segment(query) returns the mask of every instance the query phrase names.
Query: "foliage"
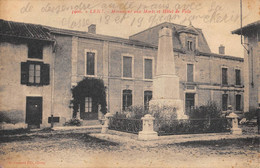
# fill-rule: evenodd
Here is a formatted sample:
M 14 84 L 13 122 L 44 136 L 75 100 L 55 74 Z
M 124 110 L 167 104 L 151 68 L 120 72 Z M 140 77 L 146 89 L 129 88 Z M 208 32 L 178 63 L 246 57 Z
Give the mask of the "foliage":
M 191 112 L 190 117 L 189 115 L 190 119 L 207 118 L 221 118 L 221 114 L 222 114 L 220 109 L 218 107 L 215 102 L 210 101 L 207 103 L 208 104 L 203 106 L 197 107 L 195 108 L 193 112 Z
M 257 115 L 260 115 L 260 114 L 259 110 L 258 112 L 256 108 L 252 108 L 248 111 L 250 112 L 245 112 L 244 114 L 246 119 L 249 120 L 254 119 L 252 118 L 257 118 Z
M 142 131 L 142 120 L 140 119 L 121 118 L 112 117 L 111 119 L 110 117 L 109 129 L 125 132 L 133 133 L 137 134 L 140 131 Z
M 68 126 L 81 126 L 81 123 L 79 119 L 73 118 L 68 121 L 64 123 L 66 124 L 63 125 Z
M 89 78 L 86 77 L 81 81 L 76 86 L 71 89 L 72 93 L 73 100 L 71 100 L 71 102 L 73 105 L 73 118 L 75 118 L 77 113 L 79 109 L 79 104 L 80 104 L 84 103 L 85 99 L 85 97 L 93 97 L 91 98 L 97 102 L 97 103 L 101 105 L 101 112 L 104 114 L 106 114 L 107 110 L 106 105 L 107 107 L 106 100 L 106 89 L 104 85 L 103 79 Z
M 23 111 L 17 110 L 11 110 L 7 111 L 0 111 L 0 123 L 2 122 L 16 124 L 21 122 L 25 122 L 24 121 Z

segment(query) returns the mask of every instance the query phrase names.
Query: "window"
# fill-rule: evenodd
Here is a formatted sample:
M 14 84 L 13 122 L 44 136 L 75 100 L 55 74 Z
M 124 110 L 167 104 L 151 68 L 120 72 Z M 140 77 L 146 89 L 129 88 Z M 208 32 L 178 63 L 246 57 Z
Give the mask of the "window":
M 235 70 L 236 80 L 236 85 L 241 85 L 241 77 L 240 70 L 238 69 Z
M 123 106 L 122 107 L 123 111 L 130 107 L 131 105 L 132 107 L 132 90 L 123 90 Z
M 187 48 L 189 51 L 193 51 L 193 42 L 190 40 L 188 40 L 187 43 Z
M 227 73 L 228 69 L 226 68 L 222 68 L 222 83 L 223 85 L 227 85 L 228 84 Z
M 228 94 L 223 94 L 222 97 L 222 111 L 227 111 L 228 101 Z
M 39 84 L 40 83 L 40 79 L 41 75 L 40 77 L 41 70 L 41 66 L 38 64 L 30 64 L 29 67 L 29 83 L 35 84 Z
M 152 91 L 144 91 L 144 109 L 147 110 L 149 109 L 149 102 L 152 98 Z
M 21 84 L 30 85 L 49 85 L 50 80 L 50 76 L 49 74 L 50 68 L 49 64 L 45 64 L 41 62 L 28 61 L 26 62 L 21 62 Z
M 236 95 L 236 110 L 239 111 L 241 110 L 241 95 Z
M 193 69 L 194 65 L 192 64 L 187 64 L 187 81 L 190 82 L 194 82 L 194 74 Z
M 28 46 L 28 58 L 33 58 L 42 59 L 43 57 L 43 45 L 41 43 L 35 42 L 33 43 L 29 43 Z
M 95 52 L 86 52 L 86 75 L 95 75 L 95 65 L 96 67 L 95 62 Z
M 152 79 L 153 77 L 153 70 L 152 59 L 144 59 L 144 78 L 147 79 Z
M 186 115 L 190 115 L 193 111 L 195 106 L 195 93 L 186 93 L 185 96 L 185 113 Z
M 123 77 L 130 78 L 132 78 L 132 57 L 128 56 L 123 56 Z
M 92 112 L 92 98 L 90 97 L 85 97 L 85 112 Z

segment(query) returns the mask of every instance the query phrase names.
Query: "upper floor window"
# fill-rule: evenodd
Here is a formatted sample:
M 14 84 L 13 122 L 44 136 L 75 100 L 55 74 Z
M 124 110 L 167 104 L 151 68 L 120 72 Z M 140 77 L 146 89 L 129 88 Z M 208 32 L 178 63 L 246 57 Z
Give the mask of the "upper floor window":
M 131 105 L 132 107 L 132 90 L 123 90 L 123 93 L 122 100 L 123 98 L 122 102 L 123 100 L 122 105 L 122 109 L 123 111 L 130 107 Z
M 50 76 L 49 74 L 50 68 L 49 64 L 45 64 L 41 62 L 37 62 L 29 61 L 27 62 L 21 62 L 21 84 L 32 85 L 48 85 L 50 81 Z
M 128 78 L 132 78 L 133 76 L 133 68 L 132 70 L 133 66 L 132 68 L 133 64 L 133 58 L 130 56 L 123 56 L 123 67 L 122 65 L 123 71 L 122 69 L 123 73 L 123 77 Z
M 192 64 L 187 64 L 187 82 L 194 82 L 194 65 Z
M 193 45 L 194 45 L 192 40 L 187 40 L 187 48 L 189 51 L 193 51 L 194 49 Z
M 144 109 L 147 110 L 149 109 L 149 102 L 152 98 L 152 91 L 144 91 Z
M 144 61 L 144 79 L 152 79 L 153 77 L 153 66 L 152 59 L 149 59 L 145 58 Z
M 222 68 L 222 83 L 223 85 L 227 85 L 228 83 L 228 74 L 227 76 L 228 69 L 226 68 Z
M 96 55 L 95 52 L 86 52 L 86 59 L 85 57 L 86 65 L 86 75 L 90 75 L 91 76 L 96 75 L 95 72 L 96 60 L 95 62 L 96 58 L 95 59 Z
M 241 74 L 239 69 L 236 69 L 235 71 L 236 85 L 241 85 Z
M 39 43 L 35 42 L 33 43 L 28 43 L 28 58 L 33 58 L 42 59 L 43 57 L 43 45 Z

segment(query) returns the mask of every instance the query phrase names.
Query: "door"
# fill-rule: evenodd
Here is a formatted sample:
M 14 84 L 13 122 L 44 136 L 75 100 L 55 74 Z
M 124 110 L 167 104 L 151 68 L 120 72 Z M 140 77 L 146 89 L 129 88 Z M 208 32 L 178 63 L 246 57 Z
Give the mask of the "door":
M 26 100 L 26 123 L 27 123 L 29 127 L 35 127 L 39 128 L 41 123 L 42 123 L 42 97 L 27 97 Z
M 195 103 L 195 94 L 193 93 L 186 93 L 185 98 L 185 109 L 186 115 L 189 115 L 192 111 L 194 109 Z
M 98 118 L 98 105 L 96 100 L 91 97 L 85 97 L 85 101 L 84 99 L 80 105 L 80 118 L 84 120 L 97 120 Z

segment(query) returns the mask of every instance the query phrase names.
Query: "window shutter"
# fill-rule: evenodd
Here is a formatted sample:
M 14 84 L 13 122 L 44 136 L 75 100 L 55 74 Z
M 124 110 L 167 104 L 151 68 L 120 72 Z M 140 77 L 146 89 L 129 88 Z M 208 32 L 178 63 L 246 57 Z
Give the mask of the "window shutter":
M 49 85 L 50 83 L 50 65 L 48 64 L 42 64 L 41 71 L 41 84 L 45 85 Z
M 28 84 L 29 72 L 29 64 L 26 62 L 21 62 L 21 84 Z

